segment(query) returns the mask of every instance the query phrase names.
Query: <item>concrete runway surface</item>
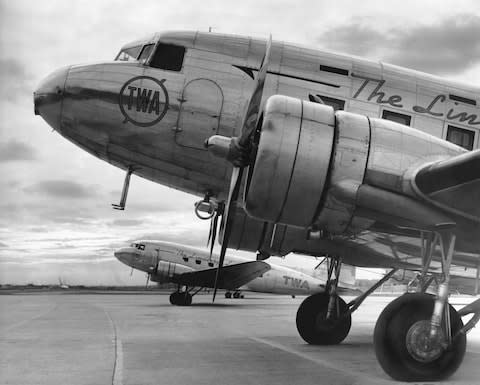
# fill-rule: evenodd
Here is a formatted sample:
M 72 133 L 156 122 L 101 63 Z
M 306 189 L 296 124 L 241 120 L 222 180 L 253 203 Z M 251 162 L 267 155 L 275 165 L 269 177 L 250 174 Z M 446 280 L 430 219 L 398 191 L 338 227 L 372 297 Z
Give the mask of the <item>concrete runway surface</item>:
M 222 292 L 215 304 L 211 304 L 211 296 L 203 295 L 195 296 L 192 307 L 174 307 L 169 304 L 168 294 L 72 294 L 67 293 L 0 295 L 0 383 L 24 385 L 31 384 L 47 385 L 102 384 L 174 385 L 296 384 L 380 384 L 393 383 L 377 364 L 372 343 L 372 335 L 376 318 L 392 297 L 370 297 L 353 316 L 352 330 L 342 345 L 325 347 L 306 345 L 297 333 L 295 323 L 296 311 L 303 298 L 246 293 L 246 299 L 224 299 Z M 469 335 L 466 357 L 461 368 L 446 384 L 480 384 L 480 328 L 476 328 Z M 453 297 L 451 301 L 455 305 L 470 303 L 472 298 Z

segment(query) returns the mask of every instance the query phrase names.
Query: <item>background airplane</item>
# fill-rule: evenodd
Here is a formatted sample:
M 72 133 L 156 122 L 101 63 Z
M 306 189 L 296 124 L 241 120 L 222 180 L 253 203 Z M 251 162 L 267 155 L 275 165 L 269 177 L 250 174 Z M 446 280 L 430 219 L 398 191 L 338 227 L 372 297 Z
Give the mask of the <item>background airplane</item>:
M 452 264 L 478 270 L 480 266 L 480 206 L 478 202 L 480 187 L 479 113 L 480 89 L 388 64 L 276 42 L 247 37 L 197 32 L 171 32 L 158 34 L 123 46 L 115 61 L 62 68 L 45 79 L 34 94 L 35 113 L 41 115 L 57 132 L 96 156 L 127 171 L 120 203 L 113 207 L 124 210 L 131 173 L 204 198 L 196 206 L 196 214 L 212 221 L 212 234 L 216 234 L 218 219 L 222 218 L 220 237 L 222 246 L 214 284 L 214 294 L 222 279 L 222 267 L 227 247 L 256 252 L 260 259 L 292 252 L 331 258 L 325 292 L 307 297 L 297 312 L 297 329 L 304 340 L 311 344 L 339 344 L 349 333 L 352 314 L 366 296 L 347 304 L 337 295 L 338 276 L 343 263 L 365 267 L 388 267 L 392 269 L 421 269 L 421 279 L 428 283 L 430 267 L 440 268 L 444 278 L 434 298 L 422 292 L 404 295 L 391 303 L 379 317 L 373 339 L 379 363 L 388 374 L 398 380 L 423 381 L 447 378 L 461 365 L 466 348 L 466 334 L 480 318 L 480 300 L 458 312 L 447 303 Z M 473 321 L 463 326 L 461 317 L 473 313 Z
M 219 259 L 217 254 L 211 254 L 207 251 L 192 247 L 168 242 L 145 240 L 139 240 L 124 248 L 117 250 L 114 254 L 117 259 L 130 267 L 146 272 L 149 280 L 160 283 L 165 283 L 169 282 L 178 284 L 177 290 L 170 295 L 170 302 L 175 305 L 191 305 L 192 297 L 204 288 L 213 288 L 215 284 L 216 271 Z M 226 289 L 225 298 L 240 298 L 240 291 L 249 291 L 278 294 L 297 295 L 309 295 L 325 291 L 325 281 L 314 276 L 318 271 L 311 270 L 311 274 L 269 262 L 252 260 L 244 257 L 226 255 L 222 278 L 218 285 L 219 289 Z M 342 292 L 354 293 L 355 276 L 353 267 L 353 274 L 344 274 L 345 278 L 338 283 Z

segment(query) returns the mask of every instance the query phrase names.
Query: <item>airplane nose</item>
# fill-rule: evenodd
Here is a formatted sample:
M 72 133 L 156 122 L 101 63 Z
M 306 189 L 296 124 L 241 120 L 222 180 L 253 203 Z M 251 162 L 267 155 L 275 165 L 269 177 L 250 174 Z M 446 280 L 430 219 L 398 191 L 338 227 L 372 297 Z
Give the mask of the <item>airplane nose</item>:
M 114 256 L 120 261 L 125 264 L 129 266 L 132 266 L 132 256 L 131 252 L 127 251 L 123 249 L 121 249 L 114 252 Z
M 58 69 L 42 80 L 39 86 L 34 92 L 34 109 L 35 115 L 39 115 L 53 128 L 57 130 L 60 128 L 62 109 L 62 103 L 64 95 L 65 84 L 70 68 L 70 66 Z

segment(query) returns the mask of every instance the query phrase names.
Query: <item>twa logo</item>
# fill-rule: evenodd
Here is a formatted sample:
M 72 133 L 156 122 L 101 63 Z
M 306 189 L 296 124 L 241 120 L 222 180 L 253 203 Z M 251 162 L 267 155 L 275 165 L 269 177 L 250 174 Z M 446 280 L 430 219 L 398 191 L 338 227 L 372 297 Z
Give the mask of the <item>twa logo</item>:
M 159 80 L 152 77 L 144 76 L 137 76 L 126 82 L 121 88 L 119 96 L 119 104 L 120 110 L 125 119 L 122 123 L 130 122 L 135 125 L 145 127 L 154 125 L 162 120 L 168 109 L 169 103 L 168 92 L 164 85 L 165 79 Z
M 283 277 L 285 286 L 290 286 L 295 288 L 304 289 L 302 288 L 309 290 L 309 285 L 307 280 L 303 280 L 301 279 L 288 276 L 284 275 Z

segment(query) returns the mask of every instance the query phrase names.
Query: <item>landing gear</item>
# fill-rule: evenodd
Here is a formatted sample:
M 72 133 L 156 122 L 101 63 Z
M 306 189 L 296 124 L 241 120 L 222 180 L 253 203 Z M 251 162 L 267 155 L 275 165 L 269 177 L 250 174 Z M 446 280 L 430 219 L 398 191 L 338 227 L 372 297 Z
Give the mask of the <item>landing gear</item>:
M 351 325 L 351 314 L 345 301 L 338 296 L 337 291 L 341 265 L 341 259 L 329 260 L 328 271 L 328 277 L 326 287 L 326 292 L 315 294 L 306 298 L 299 307 L 296 318 L 297 329 L 300 335 L 307 343 L 317 345 L 329 345 L 338 344 L 344 340 L 350 331 Z M 334 273 L 334 279 L 331 278 Z
M 466 349 L 466 333 L 474 327 L 480 318 L 480 304 L 476 301 L 457 312 L 448 302 L 450 267 L 453 257 L 456 237 L 451 228 L 441 228 L 429 235 L 424 253 L 422 253 L 423 269 L 419 280 L 418 293 L 407 293 L 393 301 L 384 309 L 377 322 L 374 333 L 374 345 L 377 358 L 380 364 L 387 374 L 396 380 L 405 381 L 432 381 L 446 379 L 456 371 L 462 362 Z M 441 258 L 443 280 L 439 283 L 436 297 L 425 293 L 432 281 L 427 275 L 434 250 L 437 245 L 439 249 Z M 474 313 L 469 322 L 464 327 L 461 316 Z
M 351 323 L 351 316 L 348 312 L 348 308 L 344 300 L 337 296 L 332 314 L 328 317 L 330 297 L 329 293 L 319 293 L 308 297 L 303 301 L 298 310 L 296 319 L 297 329 L 302 338 L 309 344 L 320 345 L 329 345 L 338 344 L 344 340 L 350 331 Z
M 192 295 L 186 291 L 184 292 L 176 291 L 171 294 L 169 300 L 170 298 L 170 302 L 172 305 L 185 306 L 190 306 L 192 302 Z
M 189 286 L 184 287 L 184 290 L 181 289 L 181 284 L 178 284 L 177 291 L 173 292 L 170 296 L 170 302 L 172 305 L 185 306 L 189 306 L 192 304 L 192 300 L 193 296 L 194 296 L 204 288 L 201 287 L 197 288 L 196 291 L 194 287 L 187 287 Z
M 458 332 L 462 329 L 463 325 L 461 318 L 452 306 L 448 305 L 449 310 L 444 312 L 445 316 L 443 324 L 433 338 L 431 334 L 431 320 L 435 302 L 435 297 L 427 294 L 419 293 L 407 293 L 390 303 L 381 314 L 377 322 L 374 333 L 374 345 L 377 358 L 383 370 L 394 379 L 400 381 L 433 381 L 445 379 L 455 372 L 462 362 L 466 349 L 466 335 Z
M 225 292 L 225 298 L 229 299 L 232 298 L 236 299 L 243 298 L 244 298 L 243 294 L 240 293 L 242 292 L 236 291 L 233 293 L 229 292 L 231 291 L 226 291 L 228 292 Z

